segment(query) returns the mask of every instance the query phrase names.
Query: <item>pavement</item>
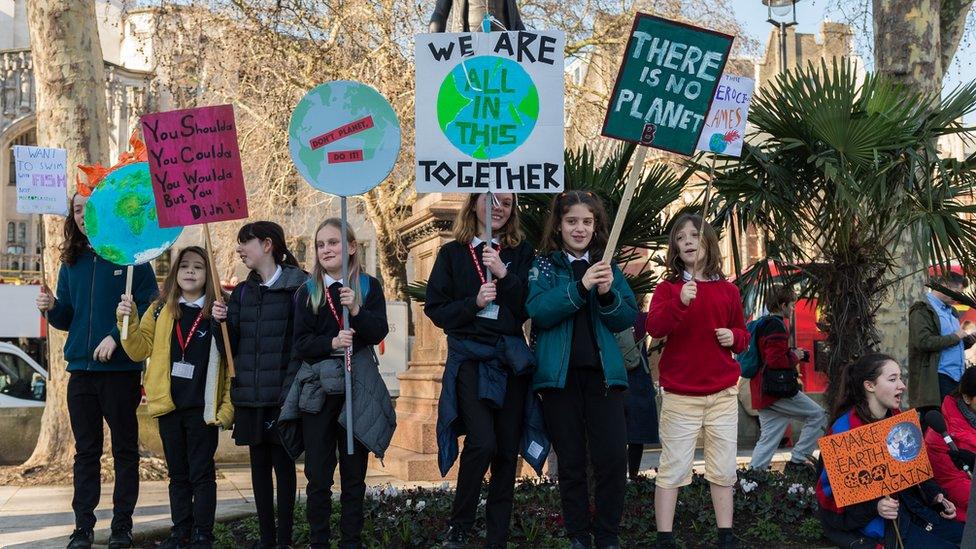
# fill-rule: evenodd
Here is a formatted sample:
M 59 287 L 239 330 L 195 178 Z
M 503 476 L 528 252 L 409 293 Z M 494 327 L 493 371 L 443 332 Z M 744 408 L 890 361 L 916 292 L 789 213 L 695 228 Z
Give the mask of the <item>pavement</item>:
M 71 506 L 72 486 L 0 486 L 0 549 L 33 549 L 64 548 L 74 527 L 74 518 Z M 248 464 L 218 464 L 217 497 L 217 522 L 226 522 L 254 514 L 253 495 Z M 133 518 L 134 525 L 133 532 L 137 542 L 142 539 L 164 537 L 171 525 L 166 481 L 146 481 L 140 483 L 140 492 Z M 96 514 L 98 521 L 95 532 L 96 546 L 107 544 L 111 518 L 112 484 L 104 484 Z M 404 482 L 385 474 L 380 470 L 369 469 L 366 484 L 371 487 L 391 485 L 401 488 L 442 486 L 444 481 L 428 482 Z M 641 466 L 642 472 L 652 469 L 658 465 L 659 450 L 645 450 Z M 306 481 L 303 470 L 304 464 L 298 463 L 298 498 L 304 501 Z M 738 458 L 739 464 L 748 464 L 751 450 L 740 451 Z M 789 452 L 780 452 L 774 458 L 774 465 L 786 462 Z M 696 458 L 696 467 L 704 464 L 700 449 Z M 336 491 L 340 485 L 337 476 Z

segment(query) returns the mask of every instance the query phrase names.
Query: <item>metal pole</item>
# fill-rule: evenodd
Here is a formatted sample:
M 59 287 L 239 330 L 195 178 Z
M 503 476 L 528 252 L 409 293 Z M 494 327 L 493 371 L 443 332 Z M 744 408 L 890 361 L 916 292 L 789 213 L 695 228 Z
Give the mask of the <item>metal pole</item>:
M 781 73 L 785 73 L 788 69 L 787 54 L 787 40 L 786 33 L 788 26 L 786 22 L 781 22 L 778 24 L 779 28 L 780 48 Z
M 345 365 L 345 399 L 347 455 L 354 455 L 354 439 L 353 434 L 354 424 L 352 394 L 351 362 L 352 350 L 351 346 L 346 348 L 344 353 Z M 351 286 L 349 279 L 349 269 L 347 203 L 347 198 L 343 195 L 340 200 L 341 208 L 341 229 L 342 251 L 342 273 L 343 285 Z M 343 329 L 349 329 L 349 309 L 343 305 L 342 315 L 343 323 Z
M 485 218 L 486 246 L 492 246 L 492 224 L 493 202 L 494 198 L 492 193 L 490 190 L 486 193 L 485 210 Z M 485 274 L 486 282 L 491 282 L 492 276 L 490 269 L 485 269 Z

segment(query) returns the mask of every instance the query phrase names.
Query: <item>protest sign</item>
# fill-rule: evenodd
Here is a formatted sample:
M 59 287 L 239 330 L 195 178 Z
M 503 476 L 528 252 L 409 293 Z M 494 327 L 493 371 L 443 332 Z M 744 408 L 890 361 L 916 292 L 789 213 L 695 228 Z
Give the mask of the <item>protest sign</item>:
M 321 84 L 307 93 L 294 109 L 289 126 L 289 151 L 296 168 L 309 184 L 321 191 L 340 196 L 352 196 L 366 193 L 384 180 L 390 173 L 398 157 L 401 144 L 401 131 L 396 113 L 385 97 L 368 85 L 354 81 L 340 80 Z
M 16 177 L 17 198 L 16 211 L 23 214 L 55 214 L 64 216 L 68 215 L 67 182 L 67 153 L 65 149 L 24 146 L 13 146 Z
M 564 133 L 564 34 L 556 31 L 514 31 L 485 33 L 438 33 L 417 35 L 415 44 L 416 64 L 416 179 L 418 192 L 478 192 L 557 193 L 563 191 Z
M 694 153 L 733 41 L 733 36 L 641 13 L 637 13 L 604 122 L 602 135 L 686 155 Z
M 705 127 L 701 134 L 697 147 L 701 151 L 707 151 L 718 154 L 739 157 L 741 153 L 746 129 L 748 112 L 754 90 L 755 80 L 746 77 L 723 74 L 715 93 L 714 99 L 705 122 Z
M 933 473 L 925 448 L 917 412 L 910 410 L 884 420 L 868 424 L 842 433 L 821 438 L 819 444 L 835 501 L 841 507 L 871 500 L 898 492 L 932 478 Z
M 245 189 L 233 108 L 230 104 L 149 114 L 142 117 L 141 121 L 147 149 L 160 227 L 167 228 L 246 218 L 248 214 Z

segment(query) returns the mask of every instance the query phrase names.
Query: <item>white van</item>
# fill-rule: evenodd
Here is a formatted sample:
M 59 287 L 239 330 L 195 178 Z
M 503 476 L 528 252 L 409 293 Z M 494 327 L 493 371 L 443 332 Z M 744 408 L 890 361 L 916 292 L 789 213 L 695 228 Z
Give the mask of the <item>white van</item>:
M 13 344 L 0 342 L 0 408 L 12 408 L 43 407 L 45 403 L 48 374 L 46 370 L 21 349 Z

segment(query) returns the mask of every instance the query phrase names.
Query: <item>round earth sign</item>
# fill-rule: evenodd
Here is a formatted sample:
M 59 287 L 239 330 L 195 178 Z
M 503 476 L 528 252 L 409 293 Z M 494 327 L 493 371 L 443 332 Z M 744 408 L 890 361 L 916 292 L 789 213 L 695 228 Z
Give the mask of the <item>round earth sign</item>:
M 480 160 L 497 159 L 518 149 L 531 135 L 539 116 L 539 94 L 533 80 L 523 67 L 511 59 L 493 56 L 477 56 L 459 63 L 443 80 L 437 96 L 437 113 L 439 126 L 447 140 L 464 154 Z
M 313 187 L 333 195 L 348 196 L 364 194 L 382 182 L 390 173 L 398 157 L 401 143 L 401 130 L 395 112 L 387 100 L 372 87 L 355 81 L 340 80 L 321 84 L 305 95 L 294 109 L 289 126 L 289 152 L 298 171 Z
M 96 253 L 103 258 L 118 265 L 137 265 L 146 263 L 159 256 L 174 244 L 182 232 L 183 227 L 159 228 L 148 162 L 138 162 L 123 166 L 108 173 L 92 193 L 85 207 L 84 221 L 89 242 Z

